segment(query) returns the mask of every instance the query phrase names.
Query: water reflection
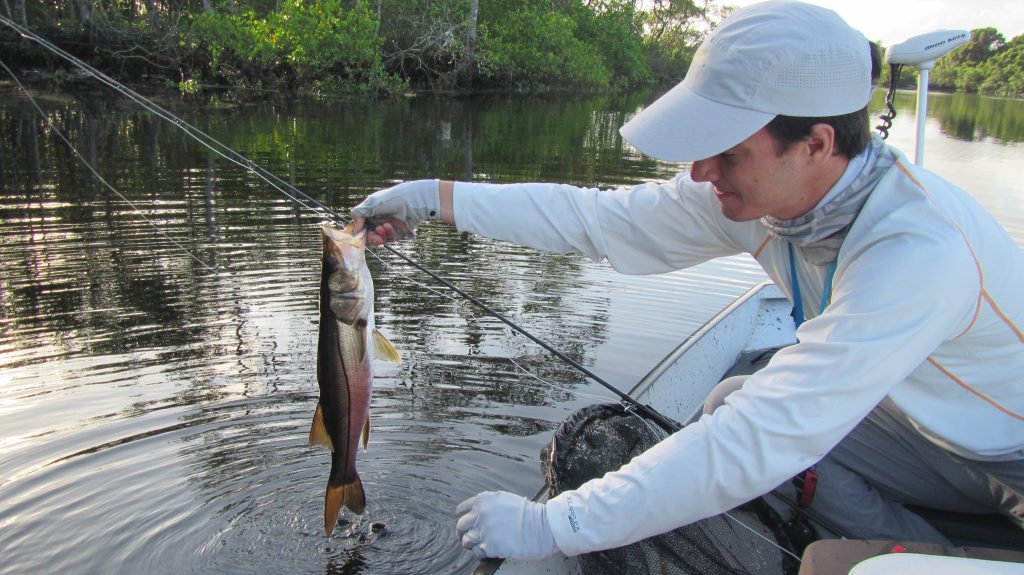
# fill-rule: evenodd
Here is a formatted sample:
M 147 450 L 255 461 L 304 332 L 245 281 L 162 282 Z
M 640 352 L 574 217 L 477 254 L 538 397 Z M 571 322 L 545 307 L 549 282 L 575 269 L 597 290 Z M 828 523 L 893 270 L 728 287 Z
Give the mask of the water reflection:
M 975 95 L 957 93 L 955 94 L 937 94 L 929 98 L 929 116 L 937 118 L 941 124 L 943 132 L 955 138 L 970 141 L 975 141 L 991 138 L 1004 142 L 1024 142 L 1024 113 L 1019 100 L 992 98 L 982 98 Z
M 347 516 L 334 539 L 322 537 L 322 490 L 330 459 L 305 443 L 316 400 L 315 357 L 320 217 L 283 197 L 247 171 L 182 136 L 178 130 L 105 94 L 41 95 L 47 115 L 80 153 L 155 226 L 100 184 L 21 96 L 6 93 L 0 112 L 0 545 L 5 551 L 2 572 L 76 571 L 362 573 L 463 573 L 473 564 L 454 539 L 452 511 L 457 502 L 485 488 L 534 493 L 542 484 L 536 455 L 553 427 L 572 410 L 609 394 L 498 321 L 485 317 L 386 253 L 371 262 L 377 287 L 378 323 L 407 358 L 401 365 L 378 364 L 370 447 L 359 459 L 370 505 L 364 517 Z M 431 176 L 499 181 L 539 180 L 612 185 L 671 175 L 679 167 L 644 158 L 623 143 L 616 129 L 654 93 L 616 97 L 558 98 L 419 98 L 382 103 L 281 100 L 227 108 L 171 99 L 161 104 L 328 206 L 341 210 L 394 180 Z M 578 256 L 540 253 L 426 225 L 403 250 L 611 382 L 625 389 L 686 335 L 763 275 L 748 257 L 729 258 L 674 275 L 626 278 Z M 1024 245 L 1020 189 L 1013 174 L 1022 156 L 1019 146 L 988 141 L 1019 142 L 1024 109 L 1020 102 L 936 96 L 930 107 L 943 132 L 972 141 L 936 140 L 937 167 L 961 172 Z M 900 93 L 894 139 L 912 149 L 913 95 Z

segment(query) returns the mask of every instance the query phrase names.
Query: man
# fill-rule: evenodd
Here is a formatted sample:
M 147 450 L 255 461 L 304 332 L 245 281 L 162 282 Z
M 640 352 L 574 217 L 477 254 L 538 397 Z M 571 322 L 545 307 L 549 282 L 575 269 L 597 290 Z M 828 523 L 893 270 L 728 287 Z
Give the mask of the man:
M 770 1 L 736 11 L 702 44 L 684 81 L 622 127 L 622 135 L 642 152 L 670 161 L 693 161 L 691 171 L 665 182 L 607 191 L 548 184 L 495 185 L 430 181 L 408 182 L 374 194 L 353 210 L 360 227 L 369 219 L 371 243 L 403 238 L 423 221 L 440 219 L 468 231 L 549 250 L 580 252 L 632 274 L 667 272 L 739 252 L 749 252 L 794 302 L 799 344 L 788 347 L 695 422 L 617 470 L 539 505 L 511 493 L 485 492 L 459 505 L 457 529 L 464 545 L 480 557 L 540 558 L 558 551 L 570 555 L 624 545 L 723 512 L 763 494 L 813 466 L 819 477 L 812 508 L 852 536 L 946 542 L 930 525 L 903 507 L 904 503 L 965 512 L 999 512 L 1024 525 L 1024 253 L 970 195 L 931 173 L 911 165 L 901 153 L 870 136 L 866 110 L 871 91 L 869 42 L 830 10 L 790 1 Z

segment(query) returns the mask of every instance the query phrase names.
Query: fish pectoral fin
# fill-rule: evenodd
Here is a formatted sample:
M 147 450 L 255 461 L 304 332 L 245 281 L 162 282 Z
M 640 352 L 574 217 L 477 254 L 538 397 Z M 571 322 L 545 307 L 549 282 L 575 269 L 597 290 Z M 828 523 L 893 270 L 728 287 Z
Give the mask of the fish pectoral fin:
M 308 441 L 308 445 L 323 445 L 333 452 L 334 448 L 333 443 L 325 428 L 323 412 L 320 402 L 318 402 L 309 434 Z
M 362 446 L 364 451 L 366 451 L 370 432 L 370 419 L 368 416 L 362 433 Z
M 365 325 L 361 325 L 357 331 L 358 337 L 358 350 L 359 356 L 358 361 L 361 362 L 366 359 L 366 355 L 368 352 L 368 344 L 367 340 L 369 336 L 369 328 Z
M 401 362 L 401 355 L 390 341 L 378 330 L 374 329 L 373 332 L 375 355 L 380 358 L 388 361 Z

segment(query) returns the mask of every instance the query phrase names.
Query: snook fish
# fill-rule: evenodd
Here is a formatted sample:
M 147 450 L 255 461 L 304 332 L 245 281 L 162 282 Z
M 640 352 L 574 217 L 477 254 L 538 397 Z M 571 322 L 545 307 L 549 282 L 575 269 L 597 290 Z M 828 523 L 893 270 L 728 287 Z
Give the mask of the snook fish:
M 372 339 L 378 357 L 395 361 L 400 359 L 397 351 L 374 327 L 374 292 L 372 280 L 365 261 L 365 231 L 355 235 L 351 234 L 351 226 L 341 230 L 328 226 L 322 226 L 323 248 L 322 273 L 319 298 L 320 318 L 317 357 L 317 376 L 320 394 L 309 436 L 309 445 L 324 444 L 332 453 L 331 469 L 325 496 L 324 527 L 328 536 L 333 532 L 342 504 L 356 514 L 364 513 L 366 501 L 362 483 L 356 469 L 356 449 L 361 438 L 365 450 L 370 428 L 369 414 L 372 374 L 370 343 Z

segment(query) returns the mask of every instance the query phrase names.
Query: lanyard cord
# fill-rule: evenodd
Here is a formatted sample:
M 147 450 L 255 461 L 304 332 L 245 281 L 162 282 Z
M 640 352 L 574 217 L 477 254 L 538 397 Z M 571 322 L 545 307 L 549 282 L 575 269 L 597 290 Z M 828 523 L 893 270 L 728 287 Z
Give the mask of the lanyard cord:
M 789 255 L 791 283 L 792 287 L 794 304 L 794 319 L 797 329 L 805 321 L 802 298 L 796 269 L 793 243 L 787 243 Z M 837 267 L 837 259 L 832 261 L 829 265 L 824 282 L 820 306 L 818 314 L 822 314 L 830 302 L 834 275 Z

